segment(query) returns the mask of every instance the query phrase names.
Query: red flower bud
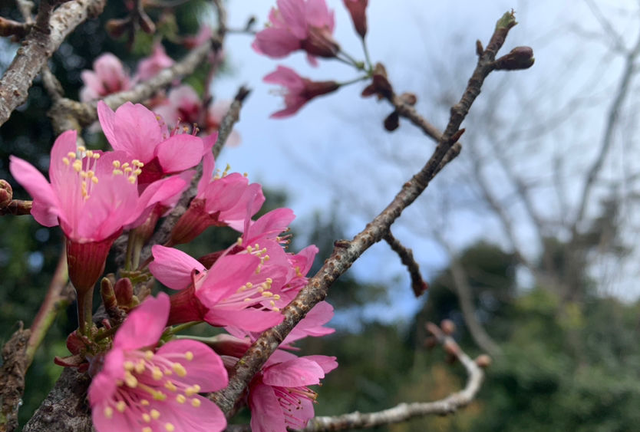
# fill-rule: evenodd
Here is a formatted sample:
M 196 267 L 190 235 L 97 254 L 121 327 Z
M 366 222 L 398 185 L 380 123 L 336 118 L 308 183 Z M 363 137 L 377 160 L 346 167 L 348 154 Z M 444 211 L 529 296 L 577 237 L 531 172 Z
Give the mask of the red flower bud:
M 368 0 L 344 0 L 344 3 L 350 14 L 356 30 L 360 36 L 364 39 L 367 32 L 367 26 L 366 9 L 368 5 Z

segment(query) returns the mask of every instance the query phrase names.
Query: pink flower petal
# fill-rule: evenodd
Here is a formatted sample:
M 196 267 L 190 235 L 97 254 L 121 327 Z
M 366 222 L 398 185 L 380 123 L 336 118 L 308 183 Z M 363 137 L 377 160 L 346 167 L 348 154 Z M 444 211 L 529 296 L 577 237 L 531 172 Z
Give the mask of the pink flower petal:
M 271 386 L 290 387 L 302 387 L 310 385 L 319 384 L 321 378 L 324 378 L 325 374 L 321 366 L 316 362 L 304 357 L 274 365 L 265 369 L 263 373 L 263 382 Z
M 325 374 L 326 374 L 338 367 L 338 364 L 335 357 L 331 356 L 315 355 L 311 355 L 309 356 L 305 356 L 306 359 L 316 362 L 323 370 Z
M 286 430 L 284 414 L 276 397 L 273 389 L 268 385 L 258 384 L 251 387 L 249 395 L 249 403 L 251 411 L 251 428 L 252 432 L 280 432 Z
M 152 253 L 154 257 L 154 261 L 149 265 L 149 269 L 156 279 L 166 286 L 173 289 L 181 290 L 187 287 L 191 282 L 191 274 L 194 268 L 199 272 L 206 271 L 205 267 L 196 260 L 180 250 L 159 245 L 152 246 Z
M 50 227 L 58 225 L 58 217 L 60 214 L 60 208 L 52 189 L 46 179 L 37 169 L 27 162 L 14 156 L 10 156 L 10 171 L 13 176 L 29 193 L 34 200 L 31 214 L 37 222 L 44 226 Z
M 224 256 L 218 259 L 208 273 L 206 278 L 197 290 L 196 294 L 202 303 L 210 308 L 214 307 L 219 301 L 234 293 L 252 277 L 261 260 L 256 256 L 242 254 L 244 255 L 230 255 Z
M 168 295 L 164 293 L 159 293 L 157 298 L 149 297 L 128 316 L 116 334 L 113 345 L 115 349 L 121 349 L 125 350 L 138 349 L 155 345 L 165 329 L 170 307 L 170 301 Z
M 200 385 L 202 392 L 210 392 L 220 390 L 228 385 L 228 375 L 221 358 L 210 348 L 205 344 L 191 340 L 173 340 L 164 345 L 158 350 L 156 354 L 183 365 L 187 373 L 185 377 L 174 377 L 173 379 L 190 386 L 196 384 Z M 187 360 L 184 355 L 189 351 L 193 356 L 191 360 Z
M 301 48 L 301 44 L 299 39 L 295 37 L 292 33 L 285 29 L 271 28 L 267 28 L 256 34 L 256 38 L 252 44 L 252 48 L 258 53 L 266 55 L 272 58 L 282 58 Z
M 307 38 L 307 26 L 305 1 L 301 0 L 277 0 L 278 8 L 283 19 L 288 26 L 291 33 L 300 40 Z
M 205 319 L 209 324 L 217 326 L 234 326 L 246 331 L 255 332 L 261 332 L 281 323 L 285 317 L 282 314 L 270 311 L 264 311 L 256 309 L 232 310 L 228 310 L 213 308 L 206 313 Z
M 202 139 L 191 135 L 179 134 L 171 137 L 157 146 L 156 151 L 157 156 L 164 173 L 173 173 L 182 171 L 193 167 L 199 163 L 202 158 L 203 150 L 203 144 Z

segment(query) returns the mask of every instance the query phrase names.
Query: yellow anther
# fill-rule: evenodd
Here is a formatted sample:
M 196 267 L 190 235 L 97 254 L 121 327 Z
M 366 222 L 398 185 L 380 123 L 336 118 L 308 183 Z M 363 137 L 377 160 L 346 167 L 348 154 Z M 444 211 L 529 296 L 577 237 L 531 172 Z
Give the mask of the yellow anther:
M 254 301 L 250 298 L 246 298 L 242 301 L 247 302 L 249 302 Z
M 123 169 L 124 173 L 129 174 L 134 170 L 130 167 L 124 167 Z
M 143 420 L 145 423 L 149 423 L 151 422 L 151 418 L 149 414 L 145 413 L 143 413 L 142 416 Z
M 275 294 L 273 297 L 274 301 L 275 299 L 276 301 L 281 299 L 281 296 L 279 294 Z
M 174 383 L 173 383 L 170 381 L 166 381 L 164 387 L 169 390 L 173 392 L 174 392 L 178 389 L 177 388 Z
M 185 403 L 186 399 L 186 397 L 184 395 L 180 394 L 176 396 L 176 401 L 181 404 Z
M 112 162 L 113 167 L 117 169 L 121 167 L 121 162 L 116 160 Z
M 272 297 L 273 295 L 274 294 L 269 291 L 265 291 L 260 294 L 264 297 Z
M 158 391 L 159 392 L 154 393 L 153 396 L 154 400 L 163 401 L 167 398 L 167 395 L 163 393 Z
M 126 162 L 122 164 L 122 168 L 130 167 L 128 166 L 131 165 L 127 162 Z
M 236 242 L 238 246 L 242 246 L 243 240 L 241 237 L 239 237 Z
M 92 158 L 94 153 L 92 150 L 87 150 L 86 153 L 86 157 Z
M 192 352 L 188 351 L 185 354 L 185 358 L 188 362 L 189 361 L 193 360 L 194 356 L 194 354 Z
M 86 173 L 87 177 L 92 178 L 95 176 L 95 172 L 93 170 L 90 170 L 86 171 Z
M 126 409 L 126 403 L 123 401 L 118 401 L 116 405 L 116 410 L 121 413 L 123 413 Z
M 198 407 L 201 405 L 201 401 L 199 399 L 195 398 L 191 400 L 191 402 L 192 406 L 197 408 Z
M 155 366 L 152 371 L 152 376 L 154 380 L 160 380 L 163 378 L 163 374 L 159 367 Z
M 243 177 L 248 178 L 248 174 L 246 171 L 244 174 L 243 172 Z
M 62 160 L 64 164 L 68 166 L 70 165 L 70 161 L 67 157 L 63 157 Z
M 138 162 L 137 166 L 140 168 L 144 167 L 145 164 L 142 162 Z
M 140 164 L 139 160 L 135 159 L 132 160 L 132 165 L 137 166 L 138 166 L 139 162 Z
M 82 164 L 81 160 L 75 160 L 72 165 L 74 169 L 76 172 L 80 172 L 82 169 Z
M 160 416 L 160 412 L 155 409 L 152 409 L 150 412 L 151 418 L 155 420 L 157 420 Z
M 138 175 L 140 175 L 142 172 L 142 170 L 138 168 L 138 170 L 137 168 L 134 172 L 133 170 L 133 174 Z
M 74 152 L 69 152 L 67 155 L 68 158 L 71 159 L 75 159 L 76 157 L 76 153 Z
M 146 350 L 148 351 L 145 351 L 144 356 L 146 360 L 150 360 L 154 357 L 154 353 L 150 350 Z
M 171 423 L 166 423 L 165 426 L 166 431 L 171 432 L 175 431 L 175 426 Z
M 142 399 L 141 401 L 141 405 L 145 406 L 149 406 L 150 404 L 150 402 L 146 399 Z
M 274 307 L 273 306 L 272 311 L 276 312 L 280 312 L 280 308 L 276 307 Z
M 190 396 L 189 397 L 194 395 L 200 391 L 200 386 L 196 384 L 196 385 L 189 387 L 185 390 L 185 392 L 186 396 Z
M 142 430 L 142 432 L 153 432 L 153 429 L 150 427 L 144 427 Z
M 139 374 L 143 373 L 145 370 L 145 365 L 143 360 L 140 360 L 135 366 L 135 371 Z
M 85 171 L 79 173 L 81 178 L 86 179 L 88 176 L 87 172 L 83 172 Z
M 112 173 L 115 175 L 123 175 L 123 171 L 119 169 L 114 169 Z
M 251 282 L 247 282 L 246 285 L 247 289 L 248 287 L 249 289 L 253 287 L 253 284 Z
M 136 177 L 134 176 L 130 176 L 129 175 L 128 180 L 131 184 L 134 184 L 136 181 Z
M 131 361 L 125 361 L 124 364 L 124 369 L 127 371 L 131 371 L 133 370 L 135 366 L 133 362 Z
M 86 147 L 82 146 L 78 146 L 78 148 L 77 146 L 78 152 L 83 153 L 86 151 Z
M 113 408 L 110 407 L 106 407 L 104 410 L 104 414 L 107 419 L 111 419 L 113 416 Z
M 247 249 L 248 252 L 251 253 L 253 252 L 253 248 L 252 246 L 248 246 Z
M 128 387 L 132 388 L 136 388 L 138 384 L 138 381 L 132 374 L 128 373 L 125 376 L 125 382 Z
M 91 179 L 92 183 L 97 184 L 99 181 L 97 177 L 92 177 Z
M 271 301 L 269 302 L 272 307 L 275 306 L 275 302 L 273 300 L 269 300 Z
M 180 377 L 183 377 L 187 375 L 187 372 L 183 365 L 179 363 L 173 363 L 172 366 L 173 371 Z
M 92 159 L 96 159 L 96 160 L 100 158 L 102 156 L 98 153 L 94 153 L 92 157 L 94 158 Z

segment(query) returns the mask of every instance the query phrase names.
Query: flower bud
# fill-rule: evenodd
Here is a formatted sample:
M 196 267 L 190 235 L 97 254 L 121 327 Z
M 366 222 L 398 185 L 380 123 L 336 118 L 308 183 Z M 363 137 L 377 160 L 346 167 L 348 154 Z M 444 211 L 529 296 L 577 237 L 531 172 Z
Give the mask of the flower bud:
M 480 367 L 484 369 L 485 368 L 489 367 L 491 365 L 492 361 L 491 357 L 485 354 L 479 356 L 475 359 L 475 363 Z
M 118 305 L 127 307 L 130 306 L 133 300 L 133 286 L 129 278 L 120 278 L 116 283 L 114 289 Z
M 367 28 L 366 9 L 368 5 L 368 0 L 344 0 L 344 3 L 350 14 L 355 28 L 358 34 L 364 39 L 367 32 Z
M 448 319 L 446 319 L 441 322 L 441 328 L 444 333 L 449 336 L 450 336 L 455 332 L 456 328 L 455 323 Z
M 535 60 L 533 56 L 533 52 L 532 48 L 524 46 L 514 48 L 509 54 L 508 54 L 497 59 L 494 63 L 496 70 L 515 70 L 528 69 L 533 65 Z
M 0 209 L 6 208 L 12 200 L 13 196 L 12 188 L 8 182 L 0 179 Z
M 387 131 L 391 132 L 395 130 L 399 127 L 399 113 L 396 111 L 394 111 L 385 118 L 384 122 L 384 126 Z

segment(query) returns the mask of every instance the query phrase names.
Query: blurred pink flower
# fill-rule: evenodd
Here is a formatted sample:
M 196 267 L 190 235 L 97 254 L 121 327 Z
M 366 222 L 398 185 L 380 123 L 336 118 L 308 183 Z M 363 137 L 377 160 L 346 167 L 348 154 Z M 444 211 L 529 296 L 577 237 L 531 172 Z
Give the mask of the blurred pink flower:
M 155 45 L 151 56 L 143 59 L 139 62 L 137 72 L 137 78 L 140 80 L 147 80 L 155 76 L 160 72 L 170 67 L 175 63 L 173 59 L 167 55 L 165 50 L 162 44 L 158 42 Z
M 366 9 L 368 5 L 368 0 L 343 0 L 345 5 L 348 10 L 350 14 L 356 30 L 361 37 L 364 38 L 367 32 L 367 26 Z
M 93 64 L 93 70 L 85 70 L 80 74 L 84 85 L 80 92 L 80 100 L 85 102 L 102 98 L 110 94 L 130 89 L 133 83 L 121 62 L 116 56 L 110 53 L 105 53 L 97 58 Z
M 156 299 L 149 298 L 130 314 L 115 335 L 112 348 L 103 359 L 94 357 L 92 368 L 96 368 L 99 361 L 103 361 L 101 369 L 93 379 L 88 393 L 94 426 L 98 432 L 150 432 L 155 430 L 189 432 L 217 432 L 226 428 L 226 420 L 220 409 L 212 402 L 197 393 L 221 390 L 228 384 L 228 377 L 221 358 L 205 345 L 196 341 L 184 340 L 169 341 L 156 351 L 155 347 L 166 327 L 170 304 L 167 294 L 160 293 Z
M 294 114 L 306 104 L 310 100 L 318 96 L 330 93 L 337 90 L 340 86 L 336 81 L 322 81 L 316 82 L 300 76 L 293 70 L 287 67 L 282 66 L 278 66 L 275 71 L 264 77 L 263 81 L 268 83 L 281 85 L 285 103 L 285 108 L 272 114 L 271 118 L 282 118 L 290 116 Z
M 273 58 L 282 58 L 297 50 L 303 50 L 307 52 L 307 58 L 312 65 L 317 66 L 316 56 L 331 58 L 336 56 L 341 49 L 332 36 L 335 24 L 333 11 L 329 11 L 325 0 L 277 0 L 278 9 L 272 8 L 269 16 L 270 26 L 256 34 L 256 38 L 252 45 L 255 51 Z

